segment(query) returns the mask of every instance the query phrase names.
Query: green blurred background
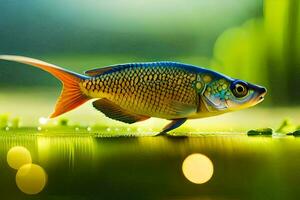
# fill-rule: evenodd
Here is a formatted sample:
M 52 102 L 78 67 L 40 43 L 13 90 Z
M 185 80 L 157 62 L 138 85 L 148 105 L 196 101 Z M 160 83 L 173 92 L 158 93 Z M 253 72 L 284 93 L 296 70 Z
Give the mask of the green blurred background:
M 300 94 L 299 90 L 300 82 L 300 2 L 293 0 L 206 0 L 150 0 L 146 1 L 134 0 L 120 0 L 104 1 L 88 0 L 84 1 L 74 0 L 56 0 L 46 1 L 28 0 L 24 1 L 10 0 L 0 0 L 0 54 L 13 54 L 29 56 L 44 60 L 78 72 L 97 67 L 126 62 L 168 60 L 183 62 L 210 68 L 231 76 L 266 86 L 269 92 L 265 105 L 299 105 Z M 40 86 L 56 87 L 59 83 L 48 74 L 38 70 L 15 63 L 0 62 L 0 87 L 15 87 L 19 89 L 23 87 Z
M 136 135 L 150 136 L 161 130 L 169 121 L 161 119 L 151 119 L 131 126 L 108 118 L 94 109 L 88 103 L 61 117 L 70 120 L 69 127 L 54 119 L 45 124 L 39 122 L 44 116 L 48 116 L 59 93 L 60 83 L 49 74 L 37 69 L 13 62 L 0 61 L 0 193 L 2 199 L 44 199 L 48 200 L 119 199 L 183 199 L 188 200 L 207 199 L 299 199 L 300 137 L 287 136 L 278 131 L 283 118 L 288 117 L 294 122 L 284 121 L 287 133 L 300 129 L 300 26 L 300 0 L 73 0 L 0 0 L 0 54 L 13 54 L 34 57 L 79 72 L 89 69 L 119 63 L 167 60 L 184 62 L 213 69 L 231 76 L 266 86 L 269 92 L 264 102 L 254 108 L 202 120 L 190 120 L 176 131 L 187 137 L 158 137 L 106 138 L 102 137 Z M 48 183 L 43 191 L 36 196 L 29 196 L 21 192 L 15 184 L 16 171 L 9 168 L 6 157 L 8 151 L 15 146 L 23 146 L 30 150 L 34 162 L 44 168 L 48 175 Z M 189 154 L 200 153 L 210 158 L 214 167 L 214 175 L 208 183 L 198 185 L 190 183 L 182 174 L 182 162 Z M 245 134 L 249 129 L 272 127 L 277 133 L 267 137 L 249 137 Z

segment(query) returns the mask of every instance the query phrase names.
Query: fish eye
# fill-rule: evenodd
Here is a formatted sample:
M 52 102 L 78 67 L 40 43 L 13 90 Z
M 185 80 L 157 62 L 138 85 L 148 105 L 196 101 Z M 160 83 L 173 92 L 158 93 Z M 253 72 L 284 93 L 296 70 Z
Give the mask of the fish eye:
M 232 86 L 233 86 L 232 89 L 232 91 L 235 97 L 240 98 L 245 97 L 248 93 L 248 87 L 246 83 L 239 81 L 238 82 L 234 82 Z

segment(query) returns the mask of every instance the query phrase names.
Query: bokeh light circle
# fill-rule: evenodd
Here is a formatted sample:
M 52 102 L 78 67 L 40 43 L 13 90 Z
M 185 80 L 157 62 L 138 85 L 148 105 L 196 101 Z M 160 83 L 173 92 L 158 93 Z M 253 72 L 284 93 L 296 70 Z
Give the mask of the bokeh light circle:
M 7 154 L 7 159 L 8 165 L 14 169 L 18 169 L 22 166 L 26 164 L 31 164 L 32 162 L 32 160 L 30 152 L 24 147 L 20 146 L 17 146 L 10 149 Z
M 45 186 L 47 182 L 47 175 L 43 168 L 38 165 L 34 164 L 26 164 L 26 165 L 21 166 L 16 175 L 16 183 L 19 189 L 23 192 L 30 195 L 37 194 L 42 191 Z
M 49 118 L 41 117 L 39 119 L 39 123 L 42 125 L 48 124 L 47 123 L 49 120 Z
M 205 183 L 210 180 L 213 174 L 213 164 L 211 160 L 206 156 L 202 154 L 192 154 L 185 158 L 182 165 L 182 170 L 184 175 L 187 179 L 193 183 L 197 184 L 201 184 Z

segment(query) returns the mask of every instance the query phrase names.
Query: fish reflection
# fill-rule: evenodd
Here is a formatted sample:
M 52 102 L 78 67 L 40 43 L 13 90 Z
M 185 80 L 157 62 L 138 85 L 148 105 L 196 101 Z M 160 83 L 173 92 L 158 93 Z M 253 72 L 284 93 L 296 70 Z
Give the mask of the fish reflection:
M 197 184 L 201 184 L 205 183 L 210 180 L 213 175 L 213 170 L 214 172 L 212 161 L 206 156 L 202 154 L 197 153 L 193 154 L 192 154 L 185 158 L 182 165 L 182 170 L 185 177 L 191 182 Z
M 49 136 L 42 136 L 37 138 L 37 151 L 39 162 L 46 166 L 54 166 L 58 164 L 68 164 L 70 169 L 74 169 L 75 163 L 86 163 L 91 162 L 94 158 L 95 145 L 92 137 L 86 136 L 74 136 L 76 137 L 68 136 L 55 137 Z

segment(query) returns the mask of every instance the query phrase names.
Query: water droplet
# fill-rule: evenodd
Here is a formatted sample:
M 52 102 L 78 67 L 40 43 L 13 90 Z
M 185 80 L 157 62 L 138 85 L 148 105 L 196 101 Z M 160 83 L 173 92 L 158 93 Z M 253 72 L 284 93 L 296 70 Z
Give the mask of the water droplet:
M 42 130 L 42 127 L 39 126 L 38 128 L 37 126 L 37 130 L 40 131 Z
M 6 127 L 5 130 L 8 131 L 11 129 L 8 127 Z
M 79 127 L 77 127 L 76 126 L 75 131 L 79 131 Z
M 110 130 L 111 132 L 111 128 L 110 128 L 105 129 L 109 132 Z
M 91 127 L 87 127 L 87 131 L 91 131 L 93 129 Z

